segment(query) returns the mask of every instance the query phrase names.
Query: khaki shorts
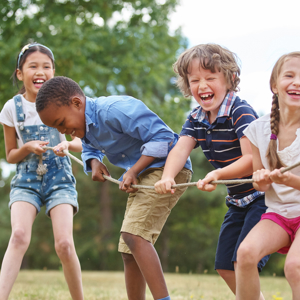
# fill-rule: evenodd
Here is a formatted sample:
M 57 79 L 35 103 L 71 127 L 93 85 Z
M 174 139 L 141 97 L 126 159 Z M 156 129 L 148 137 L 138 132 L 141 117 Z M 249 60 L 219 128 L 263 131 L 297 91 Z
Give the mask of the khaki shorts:
M 188 187 L 183 187 L 181 188 L 177 188 L 175 193 L 161 194 L 156 193 L 155 190 L 145 189 L 141 189 L 134 193 L 130 193 L 128 198 L 127 205 L 121 231 L 142 237 L 153 244 L 155 243 L 172 209 L 176 204 L 181 196 Z M 152 186 L 161 179 L 164 167 L 159 168 L 154 168 L 144 171 L 138 178 L 138 185 L 147 185 Z M 192 174 L 190 170 L 183 168 L 174 179 L 177 184 L 190 182 Z M 121 236 L 119 243 L 118 251 L 124 253 L 131 253 L 131 252 Z

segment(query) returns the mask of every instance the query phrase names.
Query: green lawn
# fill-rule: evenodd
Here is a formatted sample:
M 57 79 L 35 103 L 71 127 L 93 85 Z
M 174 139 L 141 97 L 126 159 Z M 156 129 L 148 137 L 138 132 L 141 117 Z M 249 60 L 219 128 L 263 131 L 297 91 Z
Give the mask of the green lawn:
M 21 271 L 15 284 L 9 300 L 48 300 L 52 299 L 59 300 L 71 300 L 62 271 Z M 169 290 L 173 300 L 198 300 L 202 299 L 207 300 L 234 300 L 235 298 L 221 278 L 216 275 L 178 274 L 167 274 L 165 275 Z M 83 281 L 85 296 L 85 300 L 125 300 L 127 299 L 124 281 L 124 276 L 122 272 L 83 272 Z M 285 278 L 277 277 L 261 277 L 261 286 L 266 300 L 289 300 L 292 298 L 290 288 Z M 147 291 L 147 300 L 153 299 L 149 291 Z

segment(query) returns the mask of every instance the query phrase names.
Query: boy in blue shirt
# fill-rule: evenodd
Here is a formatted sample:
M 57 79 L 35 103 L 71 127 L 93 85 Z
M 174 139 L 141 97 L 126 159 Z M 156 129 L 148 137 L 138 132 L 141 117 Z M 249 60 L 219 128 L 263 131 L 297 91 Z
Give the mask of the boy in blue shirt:
M 186 188 L 178 189 L 175 194 L 159 195 L 153 190 L 139 190 L 131 188 L 131 184 L 152 185 L 160 179 L 162 174 L 167 155 L 177 142 L 178 136 L 154 113 L 141 101 L 128 96 L 112 96 L 93 99 L 86 97 L 77 83 L 67 77 L 54 77 L 43 84 L 37 96 L 36 107 L 41 119 L 46 125 L 56 128 L 61 132 L 81 138 L 83 150 L 82 155 L 85 172 L 92 172 L 92 179 L 98 181 L 105 181 L 103 174 L 110 176 L 107 167 L 102 163 L 104 156 L 113 164 L 126 170 L 121 179 L 119 188 L 129 194 L 127 205 L 121 230 L 121 234 L 118 251 L 122 253 L 128 299 L 133 300 L 145 300 L 146 282 L 154 298 L 154 299 L 167 300 L 171 299 L 168 293 L 159 259 L 153 245 L 157 239 L 170 212 Z M 191 178 L 191 164 L 188 157 L 181 170 L 175 179 L 177 183 L 188 183 Z
M 255 111 L 247 102 L 242 100 L 235 94 L 239 81 L 240 68 L 237 63 L 235 54 L 216 44 L 202 44 L 189 49 L 182 53 L 174 65 L 174 69 L 178 76 L 177 84 L 185 96 L 193 96 L 200 105 L 191 112 L 182 128 L 179 141 L 169 155 L 165 167 L 161 181 L 155 184 L 156 192 L 163 194 L 176 191 L 170 187 L 175 184 L 174 179 L 184 164 L 193 149 L 200 146 L 208 160 L 216 169 L 206 175 L 204 179 L 197 182 L 198 189 L 205 191 L 213 191 L 217 185 L 210 184 L 211 180 L 252 178 L 252 158 L 251 145 L 248 139 L 244 136 L 243 131 L 248 125 L 258 117 Z M 215 268 L 235 295 L 236 288 L 234 266 L 236 262 L 236 253 L 239 245 L 250 230 L 260 219 L 266 208 L 264 201 L 264 194 L 255 190 L 250 183 L 227 185 L 228 195 L 225 200 L 228 209 L 221 228 L 217 249 L 215 263 Z M 259 272 L 269 258 L 265 257 L 258 264 Z M 260 300 L 264 299 L 262 293 Z

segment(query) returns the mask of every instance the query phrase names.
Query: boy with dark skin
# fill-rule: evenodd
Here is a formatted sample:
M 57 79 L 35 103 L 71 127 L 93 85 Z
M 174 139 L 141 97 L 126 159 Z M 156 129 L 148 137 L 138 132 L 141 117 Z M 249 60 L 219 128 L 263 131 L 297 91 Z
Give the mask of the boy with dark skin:
M 131 184 L 152 185 L 161 178 L 167 155 L 178 141 L 178 136 L 155 114 L 140 101 L 128 96 L 120 96 L 102 97 L 94 99 L 86 97 L 77 83 L 67 77 L 55 77 L 42 86 L 37 96 L 36 107 L 42 121 L 48 126 L 57 128 L 60 132 L 81 138 L 83 147 L 82 157 L 85 171 L 91 171 L 93 181 L 105 181 L 103 175 L 111 176 L 102 161 L 105 154 L 110 162 L 126 170 L 121 179 L 119 188 L 129 194 L 124 220 L 122 226 L 119 247 L 124 263 L 125 278 L 128 297 L 131 300 L 145 300 L 146 282 L 155 300 L 170 300 L 159 258 L 153 245 L 157 239 L 170 212 L 186 188 L 178 188 L 174 194 L 160 195 L 153 190 L 139 190 L 131 188 Z M 191 164 L 188 158 L 186 163 L 175 179 L 177 183 L 185 183 L 191 180 Z

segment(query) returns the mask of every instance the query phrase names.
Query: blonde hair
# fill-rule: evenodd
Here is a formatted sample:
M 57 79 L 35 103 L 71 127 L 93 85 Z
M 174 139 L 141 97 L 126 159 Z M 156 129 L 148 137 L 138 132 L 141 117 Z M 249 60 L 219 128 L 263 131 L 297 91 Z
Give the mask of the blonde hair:
M 179 57 L 173 66 L 174 71 L 178 74 L 177 77 L 177 85 L 185 97 L 192 96 L 188 80 L 188 73 L 189 75 L 192 60 L 196 58 L 200 60 L 199 68 L 200 66 L 204 69 L 209 70 L 214 73 L 218 71 L 223 73 L 227 82 L 229 87 L 229 91 L 238 91 L 238 85 L 240 81 L 239 74 L 240 76 L 240 68 L 238 64 L 238 57 L 232 52 L 227 49 L 220 46 L 216 44 L 200 44 L 184 51 Z
M 279 130 L 279 126 L 280 116 L 279 109 L 278 95 L 274 94 L 273 89 L 275 86 L 283 65 L 288 59 L 296 57 L 296 58 L 300 58 L 300 52 L 298 51 L 296 52 L 292 52 L 281 56 L 275 64 L 272 71 L 270 79 L 270 88 L 273 94 L 272 106 L 271 110 L 270 119 L 271 134 L 278 136 Z M 277 140 L 271 139 L 270 140 L 266 155 L 271 170 L 278 169 L 285 166 L 281 161 L 277 153 Z

